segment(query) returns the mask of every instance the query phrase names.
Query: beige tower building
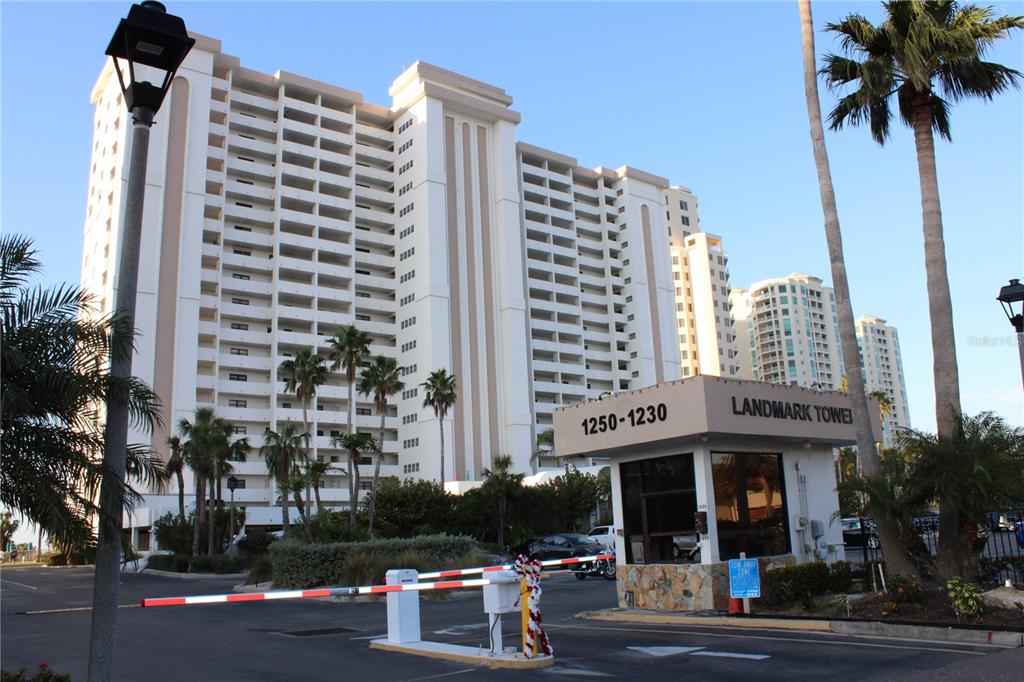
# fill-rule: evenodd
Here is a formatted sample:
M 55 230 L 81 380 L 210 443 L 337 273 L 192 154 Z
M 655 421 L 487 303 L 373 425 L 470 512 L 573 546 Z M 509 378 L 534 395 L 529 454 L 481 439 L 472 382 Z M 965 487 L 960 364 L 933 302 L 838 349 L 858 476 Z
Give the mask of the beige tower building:
M 447 479 L 476 480 L 497 455 L 510 454 L 516 470 L 529 471 L 537 433 L 550 427 L 553 407 L 682 377 L 679 304 L 687 305 L 686 348 L 698 358 L 710 358 L 707 373 L 730 373 L 725 307 L 726 263 L 720 239 L 697 232 L 696 199 L 664 178 L 631 167 L 584 169 L 572 157 L 517 141 L 512 98 L 501 89 L 418 61 L 393 81 L 388 107 L 366 102 L 358 92 L 286 72 L 255 72 L 221 50 L 220 41 L 198 36 L 153 127 L 141 250 L 137 348 L 132 371 L 153 386 L 162 399 L 164 423 L 153 435 L 130 434 L 163 454 L 174 423 L 210 406 L 258 449 L 265 429 L 303 421 L 302 405 L 285 388 L 277 367 L 307 346 L 326 356 L 331 335 L 352 323 L 372 336 L 371 353 L 397 358 L 407 387 L 394 397 L 384 418 L 383 475 L 438 478 L 440 428 L 420 386 L 429 372 L 443 367 L 457 377 L 459 400 L 443 422 Z M 129 128 L 116 79 L 108 64 L 93 90 L 95 142 L 86 221 L 82 284 L 111 307 Z M 344 453 L 333 446 L 332 436 L 354 429 L 377 435 L 381 415 L 367 396 L 349 395 L 342 375 L 334 373 L 309 407 L 313 457 L 339 465 L 322 481 L 324 504 L 348 504 Z M 256 454 L 234 464 L 250 525 L 278 522 L 275 488 Z M 177 503 L 174 492 L 150 497 L 131 522 L 140 528 Z M 372 468 L 365 460 L 360 469 L 368 486 Z M 355 424 L 347 423 L 349 402 L 355 402 Z
M 891 414 L 883 414 L 882 426 L 886 443 L 891 445 L 894 435 L 902 428 L 910 428 L 910 421 L 898 333 L 895 327 L 886 324 L 885 320 L 874 316 L 867 315 L 856 318 L 855 322 L 862 363 L 866 391 L 884 393 L 888 398 L 891 405 Z

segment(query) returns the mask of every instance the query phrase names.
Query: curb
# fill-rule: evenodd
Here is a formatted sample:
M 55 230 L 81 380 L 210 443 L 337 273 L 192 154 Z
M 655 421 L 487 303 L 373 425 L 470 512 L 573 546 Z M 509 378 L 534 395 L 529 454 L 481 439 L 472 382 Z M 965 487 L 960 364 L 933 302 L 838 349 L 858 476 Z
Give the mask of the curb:
M 231 579 L 236 580 L 245 578 L 248 573 L 233 573 L 227 574 L 205 573 L 183 573 L 146 568 L 136 574 L 146 574 L 188 580 L 215 579 Z
M 513 655 L 493 656 L 481 654 L 477 648 L 432 642 L 420 642 L 404 644 L 394 644 L 382 639 L 370 641 L 369 647 L 373 649 L 483 666 L 498 669 L 515 669 L 522 670 L 547 668 L 554 664 L 554 656 L 543 656 L 527 659 L 518 654 Z
M 897 639 L 923 640 L 1011 648 L 1024 647 L 1024 633 L 1011 631 L 966 629 L 947 626 L 894 624 L 875 621 L 841 621 L 805 619 L 793 620 L 754 617 L 696 616 L 669 613 L 637 612 L 618 609 L 579 612 L 575 617 L 579 619 L 650 624 L 785 630 L 792 631 L 833 632 L 837 634 Z

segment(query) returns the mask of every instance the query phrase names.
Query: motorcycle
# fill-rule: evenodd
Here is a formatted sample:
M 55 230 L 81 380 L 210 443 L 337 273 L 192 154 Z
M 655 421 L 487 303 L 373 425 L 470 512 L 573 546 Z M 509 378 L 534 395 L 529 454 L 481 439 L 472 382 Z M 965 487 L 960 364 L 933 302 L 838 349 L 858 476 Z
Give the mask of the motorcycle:
M 573 565 L 568 569 L 573 573 L 578 580 L 585 580 L 587 576 L 599 576 L 609 580 L 615 580 L 616 572 L 615 558 L 610 559 L 604 559 Z M 614 550 L 606 550 L 610 553 Z

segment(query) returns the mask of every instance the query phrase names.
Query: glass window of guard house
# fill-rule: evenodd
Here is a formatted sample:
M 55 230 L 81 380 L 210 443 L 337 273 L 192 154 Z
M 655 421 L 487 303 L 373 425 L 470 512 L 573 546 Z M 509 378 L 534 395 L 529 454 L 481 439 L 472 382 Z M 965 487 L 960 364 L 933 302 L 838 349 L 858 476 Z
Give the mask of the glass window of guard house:
M 626 558 L 626 563 L 678 563 L 699 561 L 699 537 L 695 532 L 694 518 L 697 506 L 692 454 L 681 454 L 620 464 Z
M 741 552 L 750 557 L 781 555 L 790 552 L 786 499 L 781 455 L 753 453 L 712 453 L 712 467 L 720 560 L 739 558 Z

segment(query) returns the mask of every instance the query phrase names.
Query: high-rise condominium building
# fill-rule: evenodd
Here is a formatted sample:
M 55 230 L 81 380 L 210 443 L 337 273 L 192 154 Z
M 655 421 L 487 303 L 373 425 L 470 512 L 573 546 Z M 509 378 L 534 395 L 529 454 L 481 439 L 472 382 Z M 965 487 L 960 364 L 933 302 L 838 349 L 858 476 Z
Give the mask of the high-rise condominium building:
M 821 278 L 795 273 L 787 277 L 760 281 L 746 289 L 733 289 L 730 294 L 738 348 L 740 378 L 829 390 L 839 389 L 842 384 L 844 372 L 833 289 L 822 286 Z M 856 322 L 866 390 L 885 392 L 892 404 L 892 415 L 883 415 L 883 432 L 886 444 L 890 444 L 896 428 L 910 426 L 897 331 L 875 316 L 861 316 Z
M 748 289 L 733 289 L 730 294 L 740 357 L 739 372 L 741 378 L 774 383 L 782 383 L 833 390 L 839 387 L 843 371 L 833 290 L 823 286 L 820 278 L 794 272 L 787 277 L 765 280 L 755 283 Z
M 883 432 L 887 444 L 891 444 L 893 437 L 900 428 L 910 428 L 909 414 L 898 334 L 896 328 L 886 324 L 886 321 L 874 316 L 867 315 L 856 318 L 855 325 L 860 349 L 865 387 L 868 392 L 880 392 L 887 395 L 890 409 L 888 413 L 883 410 Z
M 697 233 L 696 199 L 663 178 L 634 169 L 581 168 L 572 157 L 516 142 L 517 114 L 504 90 L 418 61 L 393 81 L 390 107 L 369 104 L 356 92 L 288 73 L 257 73 L 221 51 L 219 41 L 200 37 L 177 77 L 152 131 L 138 289 L 138 343 L 132 371 L 153 386 L 163 402 L 163 425 L 151 435 L 131 434 L 162 452 L 176 422 L 211 406 L 257 449 L 265 429 L 303 421 L 303 404 L 285 389 L 278 365 L 308 346 L 327 356 L 331 335 L 350 323 L 371 335 L 371 353 L 395 358 L 403 368 L 405 388 L 393 397 L 384 419 L 383 475 L 438 478 L 440 445 L 438 419 L 423 406 L 425 377 L 444 367 L 456 377 L 458 398 L 443 424 L 447 479 L 475 480 L 498 454 L 510 454 L 516 470 L 530 470 L 536 434 L 549 427 L 554 406 L 681 377 L 680 346 L 692 352 L 685 365 L 690 375 L 704 369 L 692 360 L 709 358 L 707 373 L 731 373 L 724 253 L 719 238 Z M 95 128 L 82 283 L 112 306 L 129 123 L 109 64 L 94 87 Z M 343 376 L 336 371 L 308 405 L 313 457 L 343 466 L 346 459 L 331 437 L 348 431 L 348 403 L 355 400 L 355 429 L 377 435 L 381 417 L 370 396 L 349 395 Z M 275 494 L 260 456 L 233 464 L 251 523 L 273 523 Z M 324 503 L 347 502 L 346 473 L 336 468 L 322 482 Z M 364 460 L 361 471 L 368 485 L 371 469 Z

